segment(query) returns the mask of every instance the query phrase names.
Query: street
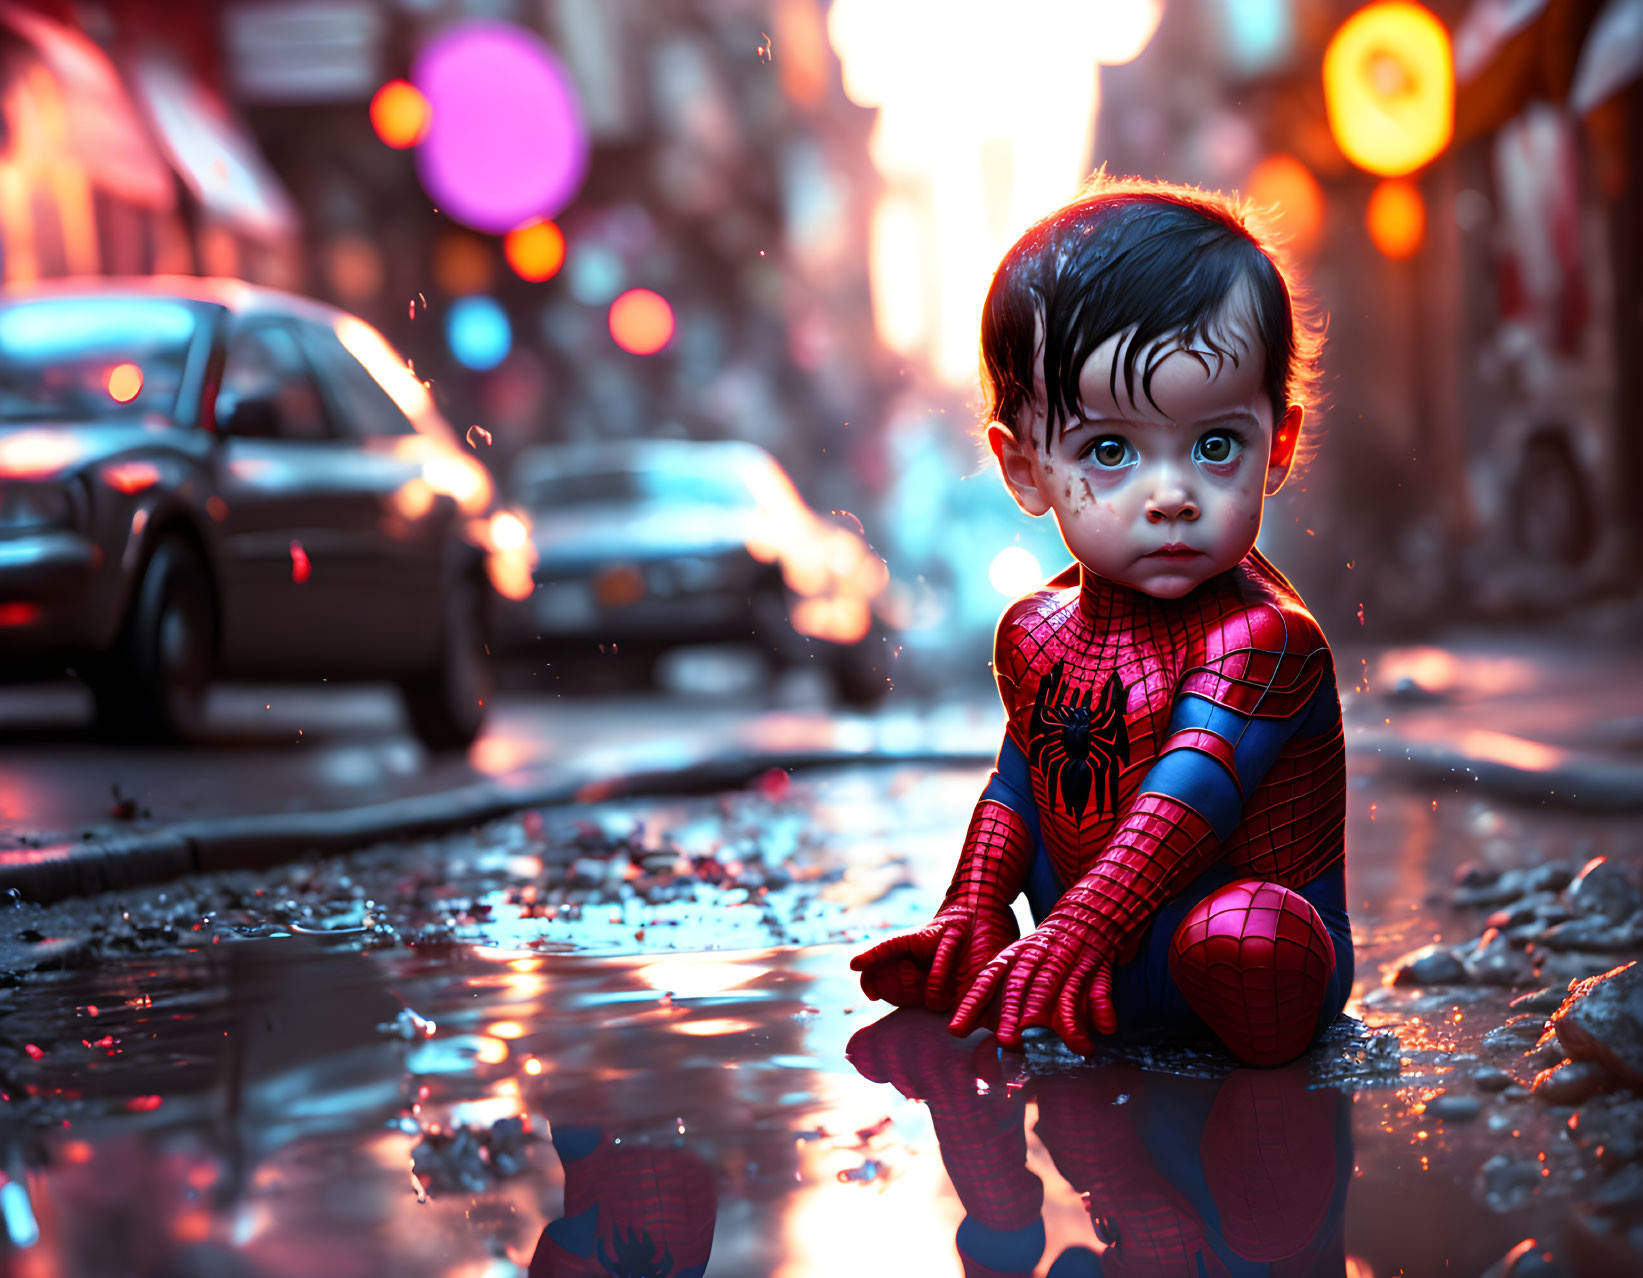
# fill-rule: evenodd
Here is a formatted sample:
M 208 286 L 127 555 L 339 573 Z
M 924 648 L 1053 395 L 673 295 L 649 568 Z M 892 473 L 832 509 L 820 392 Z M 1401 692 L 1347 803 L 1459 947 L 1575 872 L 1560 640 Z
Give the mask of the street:
M 1238 1107 L 1280 1105 L 1288 1115 L 1274 1174 L 1312 1177 L 1303 1222 L 1267 1245 L 1346 1255 L 1349 1274 L 1481 1273 L 1529 1236 L 1570 1273 L 1621 1273 L 1636 1260 L 1635 1195 L 1617 1194 L 1643 1148 L 1643 1117 L 1618 1096 L 1558 1104 L 1534 1094 L 1533 1037 L 1513 1036 L 1511 999 L 1625 961 L 1556 945 L 1504 981 L 1473 966 L 1434 986 L 1398 978 L 1401 958 L 1435 943 L 1461 950 L 1482 931 L 1487 908 L 1457 909 L 1456 867 L 1480 883 L 1609 856 L 1635 876 L 1643 819 L 1480 796 L 1473 781 L 1380 776 L 1373 747 L 1353 753 L 1347 875 L 1359 967 L 1348 1014 L 1362 1021 L 1285 1071 L 1241 1071 L 1215 1052 L 1119 1042 L 1088 1066 L 1041 1039 L 1023 1058 L 949 1038 L 939 1018 L 865 1002 L 846 964 L 866 940 L 920 923 L 937 902 L 986 765 L 882 762 L 768 774 L 732 793 L 531 809 L 476 829 L 252 873 L 230 872 L 57 904 L 9 908 L 0 1070 L 9 1097 L 6 1160 L 40 1236 L 19 1274 L 367 1273 L 520 1275 L 547 1225 L 597 1195 L 650 1194 L 694 1223 L 722 1276 L 960 1271 L 953 1239 L 967 1208 L 1043 1180 L 1043 1262 L 1110 1247 L 1129 1207 L 1117 1181 L 1071 1152 L 1067 1127 L 1179 1179 L 1167 1130 L 1202 1121 L 1202 1151 Z M 389 717 L 375 727 L 353 701 L 347 713 L 365 728 L 298 746 L 251 739 L 208 783 L 152 764 L 149 819 L 225 806 L 239 768 L 264 770 L 259 801 L 299 799 L 312 758 L 409 756 L 417 785 L 473 775 L 457 762 L 423 773 Z M 1437 735 L 1439 696 L 1471 705 L 1463 728 L 1506 736 L 1512 698 L 1547 736 L 1545 675 L 1472 654 L 1441 689 L 1354 698 L 1353 722 L 1418 701 L 1420 734 Z M 505 705 L 497 721 L 528 728 L 515 764 L 548 762 L 567 727 L 593 750 L 626 722 L 656 734 L 725 725 L 684 699 Z M 128 762 L 70 734 L 55 742 L 59 774 Z M 1435 686 L 1445 667 L 1429 651 L 1388 653 L 1366 666 L 1370 680 L 1416 667 Z M 817 706 L 754 715 L 810 738 L 832 717 Z M 1594 715 L 1565 727 L 1558 748 L 1589 747 L 1617 722 Z M 1580 1137 L 1601 1123 L 1637 1124 L 1629 1154 Z M 1203 1184 L 1257 1175 L 1254 1166 L 1204 1152 Z M 587 1143 L 645 1168 L 648 1188 L 597 1162 Z M 373 798 L 395 783 L 388 768 L 362 783 Z M 65 828 L 81 813 L 57 797 Z

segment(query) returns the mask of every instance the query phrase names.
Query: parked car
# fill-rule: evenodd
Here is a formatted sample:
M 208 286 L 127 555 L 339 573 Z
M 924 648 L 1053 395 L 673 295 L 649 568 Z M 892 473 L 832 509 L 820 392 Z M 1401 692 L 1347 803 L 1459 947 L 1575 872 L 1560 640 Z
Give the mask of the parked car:
M 528 599 L 505 606 L 497 626 L 498 640 L 514 648 L 615 645 L 620 652 L 654 658 L 669 648 L 688 644 L 741 643 L 777 668 L 819 664 L 828 672 L 844 701 L 873 704 L 888 691 L 894 643 L 873 607 L 889 580 L 885 564 L 846 515 L 830 521 L 808 507 L 774 457 L 751 443 L 631 438 L 612 443 L 539 447 L 521 454 L 512 473 L 512 497 L 530 518 L 536 555 L 535 591 Z
M 0 670 L 14 680 L 72 670 L 91 684 L 100 723 L 125 734 L 175 740 L 196 731 L 208 683 L 218 675 L 264 679 L 391 680 L 400 686 L 414 731 L 430 749 L 461 748 L 479 731 L 488 694 L 484 625 L 491 521 L 496 520 L 489 477 L 437 413 L 427 391 L 382 336 L 360 319 L 314 302 L 228 280 L 144 278 L 65 281 L 0 294 Z

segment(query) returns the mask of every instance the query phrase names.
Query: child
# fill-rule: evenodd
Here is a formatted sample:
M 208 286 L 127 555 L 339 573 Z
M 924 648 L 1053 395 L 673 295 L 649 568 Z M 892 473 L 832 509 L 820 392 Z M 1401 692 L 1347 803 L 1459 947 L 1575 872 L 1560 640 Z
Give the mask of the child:
M 1009 722 L 996 770 L 977 804 L 945 903 L 926 928 L 882 942 L 852 959 L 868 997 L 955 1013 L 950 1028 L 961 1036 L 996 1017 L 999 1042 L 1016 1049 L 1026 1026 L 1048 1026 L 1079 1053 L 1094 1051 L 1093 1032 L 1202 1022 L 1243 1062 L 1273 1066 L 1297 1057 L 1341 1010 L 1351 990 L 1353 957 L 1344 890 L 1344 744 L 1332 657 L 1320 629 L 1289 582 L 1254 548 L 1265 498 L 1278 493 L 1294 461 L 1323 335 L 1296 304 L 1285 266 L 1236 202 L 1198 190 L 1097 174 L 1081 197 L 1027 231 L 998 267 L 981 321 L 988 442 L 1013 497 L 1032 516 L 1052 512 L 1076 565 L 1006 609 L 995 638 L 994 669 Z M 1021 940 L 1010 905 L 1024 891 L 1038 927 Z

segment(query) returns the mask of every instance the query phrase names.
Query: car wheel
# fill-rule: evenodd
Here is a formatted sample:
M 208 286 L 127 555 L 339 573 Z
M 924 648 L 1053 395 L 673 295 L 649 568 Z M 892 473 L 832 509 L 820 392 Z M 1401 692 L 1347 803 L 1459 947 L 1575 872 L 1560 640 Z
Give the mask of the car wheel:
M 150 557 L 135 593 L 127 618 L 106 663 L 92 681 L 99 725 L 118 736 L 175 743 L 196 736 L 203 722 L 205 697 L 211 680 L 216 638 L 216 616 L 208 577 L 199 556 L 187 542 L 174 538 L 161 541 Z
M 445 617 L 441 659 L 434 670 L 400 684 L 412 731 L 427 749 L 438 752 L 462 750 L 471 744 L 481 729 L 493 688 L 483 621 L 483 589 L 477 582 L 465 578 L 448 591 L 444 604 Z

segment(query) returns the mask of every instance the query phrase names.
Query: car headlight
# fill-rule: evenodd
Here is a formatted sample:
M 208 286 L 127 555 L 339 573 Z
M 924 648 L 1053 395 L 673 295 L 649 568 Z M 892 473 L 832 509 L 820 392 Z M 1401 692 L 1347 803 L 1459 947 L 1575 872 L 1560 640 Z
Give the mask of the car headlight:
M 16 530 L 73 526 L 77 508 L 72 490 L 65 484 L 41 482 L 13 482 L 0 485 L 0 529 Z

